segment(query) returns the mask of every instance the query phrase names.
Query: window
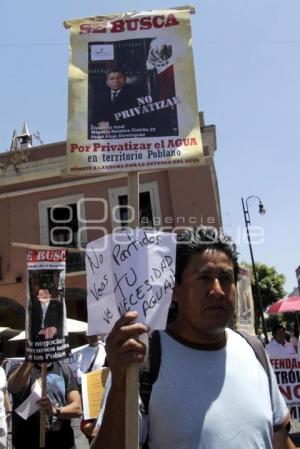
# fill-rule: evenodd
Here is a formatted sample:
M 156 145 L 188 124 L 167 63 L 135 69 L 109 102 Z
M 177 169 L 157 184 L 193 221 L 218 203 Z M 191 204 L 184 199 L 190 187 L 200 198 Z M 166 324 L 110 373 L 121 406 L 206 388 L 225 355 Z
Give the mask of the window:
M 145 183 L 140 185 L 139 202 L 139 219 L 140 227 L 158 228 L 161 222 L 161 215 L 157 182 L 150 183 Z M 109 189 L 109 199 L 111 212 L 112 228 L 130 226 L 128 214 L 129 211 L 127 206 L 128 202 L 128 187 L 120 187 L 122 188 Z
M 50 246 L 58 246 L 66 244 L 72 247 L 76 246 L 77 242 L 78 227 L 77 204 L 73 203 L 65 206 L 51 206 L 47 208 L 49 232 Z
M 40 237 L 41 244 L 53 246 L 58 246 L 77 247 L 78 243 L 84 246 L 87 242 L 87 234 L 85 229 L 80 234 L 80 242 L 78 242 L 79 236 L 79 232 L 81 225 L 85 227 L 85 223 L 81 224 L 79 217 L 85 220 L 84 202 L 79 200 L 83 199 L 83 195 L 74 195 L 67 197 L 63 197 L 39 202 Z

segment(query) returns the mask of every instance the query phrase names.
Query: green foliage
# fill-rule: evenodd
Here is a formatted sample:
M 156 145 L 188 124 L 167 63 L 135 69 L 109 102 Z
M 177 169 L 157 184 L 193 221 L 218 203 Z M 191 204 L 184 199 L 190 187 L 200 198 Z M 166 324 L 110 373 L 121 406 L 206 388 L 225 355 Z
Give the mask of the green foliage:
M 260 291 L 262 301 L 263 309 L 265 312 L 267 307 L 278 300 L 283 298 L 286 294 L 284 289 L 285 277 L 283 274 L 279 274 L 276 270 L 275 267 L 260 263 L 256 263 L 255 265 Z M 246 267 L 251 273 L 251 282 L 253 298 L 254 302 L 255 318 L 255 328 L 261 327 L 260 311 L 259 306 L 259 300 L 255 282 L 254 273 L 253 275 L 252 265 L 242 262 L 241 265 Z M 270 321 L 273 321 L 272 317 Z

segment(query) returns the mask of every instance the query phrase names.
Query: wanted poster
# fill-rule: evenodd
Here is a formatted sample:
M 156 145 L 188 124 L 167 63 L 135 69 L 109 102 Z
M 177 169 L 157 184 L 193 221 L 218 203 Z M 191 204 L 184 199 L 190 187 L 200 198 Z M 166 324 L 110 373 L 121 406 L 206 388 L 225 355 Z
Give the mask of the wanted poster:
M 190 20 L 190 9 L 188 8 L 153 11 L 135 12 L 65 21 L 65 26 L 70 29 L 69 102 L 67 150 L 67 172 L 73 175 L 104 172 L 137 171 L 150 169 L 200 165 L 203 156 L 196 94 Z
M 28 297 L 26 313 L 25 338 L 25 356 L 28 361 L 37 362 L 49 362 L 65 358 L 68 352 L 66 319 L 65 300 L 65 282 L 66 252 L 63 250 L 48 250 L 42 251 L 28 250 L 27 255 Z

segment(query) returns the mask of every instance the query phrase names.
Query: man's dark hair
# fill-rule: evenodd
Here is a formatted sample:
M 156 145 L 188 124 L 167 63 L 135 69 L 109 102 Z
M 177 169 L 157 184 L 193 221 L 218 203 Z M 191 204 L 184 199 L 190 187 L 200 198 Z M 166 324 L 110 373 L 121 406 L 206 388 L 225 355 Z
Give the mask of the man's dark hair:
M 108 75 L 112 73 L 116 73 L 117 72 L 122 73 L 123 76 L 126 77 L 126 75 L 124 71 L 121 67 L 115 67 L 108 69 L 105 73 L 105 79 L 107 79 Z
M 284 331 L 286 331 L 285 327 L 283 325 L 279 324 L 275 324 L 272 329 L 272 333 L 273 337 L 275 336 L 276 332 L 280 329 L 284 329 Z
M 237 282 L 239 272 L 238 255 L 235 244 L 233 242 L 230 237 L 223 235 L 216 227 L 202 226 L 189 228 L 177 236 L 176 263 L 176 267 L 175 278 L 177 283 L 180 285 L 182 274 L 189 262 L 191 256 L 196 253 L 200 253 L 208 249 L 213 249 L 224 252 L 233 262 L 235 282 Z

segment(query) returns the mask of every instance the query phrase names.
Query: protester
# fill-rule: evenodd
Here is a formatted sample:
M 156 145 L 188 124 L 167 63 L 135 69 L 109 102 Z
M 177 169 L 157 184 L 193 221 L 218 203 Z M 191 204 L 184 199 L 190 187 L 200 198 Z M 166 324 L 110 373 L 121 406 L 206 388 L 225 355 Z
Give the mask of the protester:
M 79 367 L 77 371 L 77 379 L 79 384 L 81 384 L 81 379 L 83 374 L 96 370 L 100 369 L 104 365 L 106 354 L 105 350 L 105 346 L 100 339 L 98 335 L 86 335 L 86 340 L 88 344 L 81 352 L 80 356 L 78 358 L 78 362 Z
M 298 322 L 296 322 L 294 323 L 293 332 L 293 336 L 291 338 L 291 342 L 293 345 L 295 349 L 296 353 L 298 353 L 299 337 L 299 326 Z
M 71 449 L 75 448 L 74 434 L 71 424 L 71 418 L 76 418 L 82 416 L 81 402 L 76 381 L 68 365 L 63 362 L 56 361 L 52 362 L 47 365 L 47 395 L 37 401 L 39 409 L 26 420 L 19 416 L 16 409 L 21 404 L 28 398 L 34 387 L 41 377 L 41 365 L 25 361 L 20 366 L 11 373 L 8 378 L 8 382 L 9 390 L 12 395 L 13 404 L 12 423 L 12 440 L 14 449 L 23 449 L 27 448 L 34 449 L 39 449 L 40 417 L 40 410 L 43 410 L 47 418 L 46 443 L 46 449 Z
M 104 365 L 105 360 L 106 356 L 105 347 L 101 341 L 98 335 L 86 335 L 86 339 L 89 345 L 83 349 L 78 359 L 79 367 L 77 371 L 77 379 L 79 384 L 81 384 L 82 375 L 99 369 Z M 92 439 L 92 433 L 96 423 L 96 419 L 89 419 L 85 420 L 83 419 L 80 426 L 81 430 L 85 435 L 90 443 Z
M 271 356 L 284 357 L 290 355 L 296 354 L 295 348 L 292 343 L 286 340 L 286 331 L 284 326 L 280 324 L 276 324 L 272 330 L 272 334 L 273 338 L 270 343 L 266 345 L 266 351 L 271 358 Z
M 172 299 L 178 304 L 178 315 L 166 330 L 159 332 L 161 343 L 161 360 L 157 379 L 152 388 L 148 416 L 140 415 L 141 430 L 140 435 L 143 444 L 148 434 L 148 449 L 197 449 L 201 448 L 252 449 L 287 449 L 289 440 L 286 429 L 289 419 L 289 412 L 278 389 L 275 376 L 269 363 L 269 377 L 265 372 L 250 345 L 244 338 L 227 327 L 233 318 L 237 293 L 236 284 L 239 269 L 235 247 L 230 239 L 221 235 L 213 228 L 201 227 L 196 230 L 188 230 L 178 237 L 176 264 L 176 283 Z M 112 373 L 112 382 L 100 428 L 91 446 L 92 449 L 124 449 L 125 427 L 125 386 L 127 365 L 144 361 L 146 347 L 137 337 L 150 329 L 139 321 L 136 312 L 128 312 L 117 321 L 106 342 L 108 364 Z
M 257 337 L 261 342 L 265 347 L 265 339 L 263 335 L 263 332 L 261 328 L 258 328 L 257 331 Z
M 11 416 L 11 406 L 7 390 L 7 381 L 4 369 L 0 366 L 0 449 L 7 449 L 7 429 L 9 420 Z

